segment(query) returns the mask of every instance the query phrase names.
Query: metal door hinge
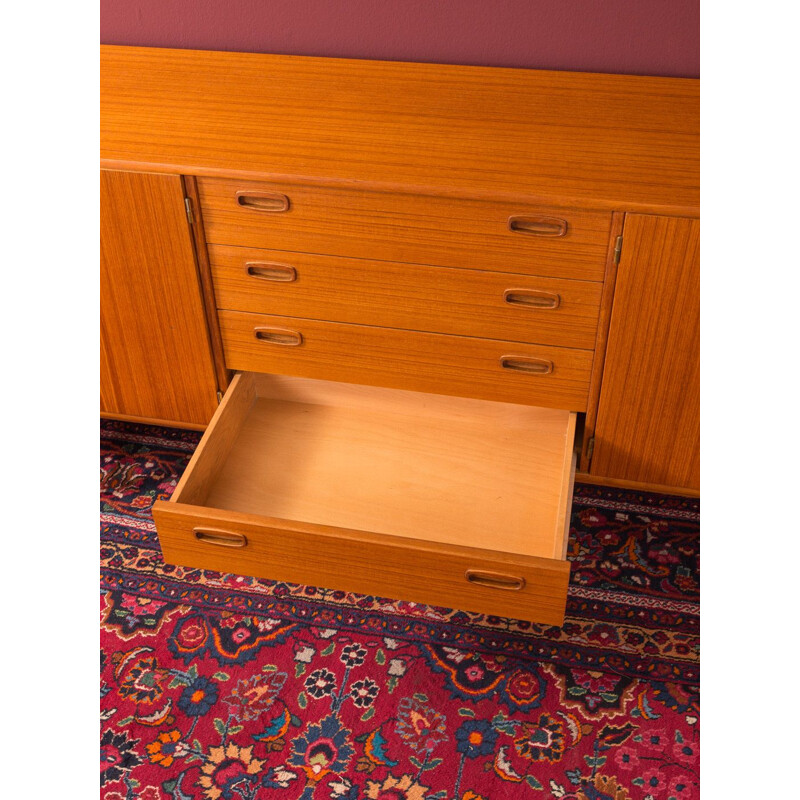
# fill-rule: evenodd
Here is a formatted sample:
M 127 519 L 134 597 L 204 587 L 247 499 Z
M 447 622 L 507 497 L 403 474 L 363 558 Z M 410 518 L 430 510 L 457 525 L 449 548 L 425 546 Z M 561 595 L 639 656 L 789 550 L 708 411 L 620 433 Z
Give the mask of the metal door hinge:
M 218 404 L 221 404 L 223 398 L 223 394 L 219 389 L 216 393 Z
M 592 459 L 595 443 L 595 438 L 591 437 L 587 443 L 586 454 L 587 461 L 590 461 Z
M 186 211 L 187 218 L 190 225 L 194 224 L 194 219 L 192 209 L 192 204 L 190 198 L 186 197 L 184 199 Z
M 619 234 L 616 238 L 614 250 L 613 255 L 613 261 L 614 265 L 619 264 L 620 259 L 623 241 L 623 236 Z

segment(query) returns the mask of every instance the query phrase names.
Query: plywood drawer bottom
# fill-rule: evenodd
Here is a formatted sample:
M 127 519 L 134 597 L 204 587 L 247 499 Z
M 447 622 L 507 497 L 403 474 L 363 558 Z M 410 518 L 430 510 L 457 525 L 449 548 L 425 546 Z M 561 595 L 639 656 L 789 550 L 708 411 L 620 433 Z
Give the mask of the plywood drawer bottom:
M 165 559 L 171 563 L 321 586 L 554 624 L 563 622 L 569 570 L 565 555 L 573 472 L 574 413 L 510 404 L 280 376 L 243 373 L 236 376 L 172 498 L 154 505 L 154 517 Z

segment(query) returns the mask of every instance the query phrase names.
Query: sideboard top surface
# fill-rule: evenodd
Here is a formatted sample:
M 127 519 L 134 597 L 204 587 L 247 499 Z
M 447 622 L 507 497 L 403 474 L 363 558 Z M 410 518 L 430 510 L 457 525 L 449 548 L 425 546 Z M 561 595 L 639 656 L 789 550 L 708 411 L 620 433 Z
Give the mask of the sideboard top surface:
M 114 46 L 101 46 L 101 163 L 106 167 L 290 181 L 295 180 L 434 193 L 539 199 L 560 204 L 674 213 L 695 213 L 699 206 L 699 80 L 272 55 Z

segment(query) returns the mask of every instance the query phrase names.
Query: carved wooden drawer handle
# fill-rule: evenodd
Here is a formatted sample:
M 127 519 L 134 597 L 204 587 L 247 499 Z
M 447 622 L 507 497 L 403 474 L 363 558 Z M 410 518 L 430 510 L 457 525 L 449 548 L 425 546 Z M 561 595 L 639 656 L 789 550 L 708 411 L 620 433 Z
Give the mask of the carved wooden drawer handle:
M 568 227 L 567 221 L 559 218 L 542 216 L 541 217 L 521 216 L 511 216 L 508 221 L 508 226 L 511 231 L 516 232 L 544 237 L 562 237 L 566 235 Z
M 468 582 L 491 588 L 514 591 L 522 590 L 526 584 L 525 578 L 520 576 L 515 576 L 492 572 L 479 570 L 468 569 L 465 573 L 465 577 Z
M 553 369 L 553 363 L 547 360 L 524 356 L 503 356 L 500 360 L 501 367 L 505 369 L 539 375 L 544 375 L 552 373 Z
M 240 533 L 214 529 L 205 529 L 195 528 L 194 535 L 197 540 L 206 543 L 224 547 L 241 548 L 247 546 L 247 539 L 245 535 Z
M 261 341 L 268 343 L 285 346 L 300 346 L 303 342 L 303 337 L 300 332 L 278 328 L 254 328 L 254 336 Z
M 276 282 L 291 282 L 297 280 L 297 273 L 295 268 L 290 266 L 277 263 L 265 262 L 248 262 L 245 264 L 248 275 L 261 279 Z
M 506 289 L 503 296 L 505 302 L 512 305 L 524 306 L 541 309 L 556 309 L 560 307 L 560 294 L 543 291 L 523 289 Z
M 237 204 L 242 207 L 261 212 L 265 212 L 276 213 L 288 211 L 290 206 L 289 198 L 285 195 L 275 192 L 254 192 L 240 191 L 236 193 Z

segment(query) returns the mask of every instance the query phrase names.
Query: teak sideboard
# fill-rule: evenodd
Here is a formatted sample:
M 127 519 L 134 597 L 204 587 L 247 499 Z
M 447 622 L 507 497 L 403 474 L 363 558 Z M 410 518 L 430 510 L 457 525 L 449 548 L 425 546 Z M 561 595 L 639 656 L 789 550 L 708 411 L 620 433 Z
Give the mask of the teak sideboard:
M 570 573 L 566 553 L 575 469 L 582 480 L 693 494 L 699 490 L 699 86 L 698 80 L 106 46 L 101 55 L 101 414 L 195 427 L 206 433 L 170 500 L 157 502 L 152 510 L 166 561 L 561 625 Z

